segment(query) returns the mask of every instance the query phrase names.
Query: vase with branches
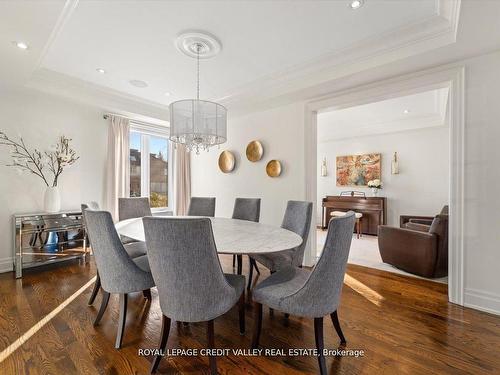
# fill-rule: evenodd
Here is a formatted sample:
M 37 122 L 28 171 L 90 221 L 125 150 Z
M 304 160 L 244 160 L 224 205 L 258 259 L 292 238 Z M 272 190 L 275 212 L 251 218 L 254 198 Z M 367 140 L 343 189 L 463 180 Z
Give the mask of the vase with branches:
M 10 148 L 12 163 L 6 165 L 15 168 L 20 173 L 27 172 L 40 178 L 46 186 L 45 199 L 45 209 L 49 212 L 57 212 L 60 208 L 60 202 L 58 188 L 59 178 L 65 168 L 74 164 L 79 158 L 74 150 L 71 146 L 71 139 L 63 135 L 59 137 L 57 143 L 48 151 L 43 152 L 36 148 L 30 148 L 20 135 L 18 140 L 9 137 L 5 132 L 0 131 L 0 144 Z

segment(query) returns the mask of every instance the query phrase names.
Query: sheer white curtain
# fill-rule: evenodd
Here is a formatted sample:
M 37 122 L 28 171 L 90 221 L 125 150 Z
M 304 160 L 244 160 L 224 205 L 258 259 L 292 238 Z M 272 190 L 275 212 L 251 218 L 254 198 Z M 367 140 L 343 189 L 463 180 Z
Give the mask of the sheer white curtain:
M 118 220 L 118 198 L 123 197 L 129 197 L 130 189 L 129 183 L 130 179 L 129 141 L 130 125 L 128 119 L 116 116 L 110 116 L 110 123 L 108 131 L 108 145 L 107 168 L 106 208 L 112 215 L 114 220 Z
M 190 156 L 185 146 L 177 144 L 173 151 L 173 162 L 174 202 L 175 215 L 186 215 L 187 213 L 191 196 L 191 179 Z

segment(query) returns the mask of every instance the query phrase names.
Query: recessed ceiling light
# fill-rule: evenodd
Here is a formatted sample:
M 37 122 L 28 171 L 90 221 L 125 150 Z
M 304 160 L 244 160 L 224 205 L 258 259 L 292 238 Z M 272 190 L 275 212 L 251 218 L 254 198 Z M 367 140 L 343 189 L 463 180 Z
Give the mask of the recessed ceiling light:
M 364 3 L 364 0 L 352 0 L 349 5 L 351 9 L 358 9 L 362 7 Z
M 406 109 L 402 112 L 405 114 L 409 114 L 410 112 L 410 110 Z
M 169 92 L 165 92 L 164 94 L 165 96 L 169 96 L 172 94 Z
M 105 69 L 101 68 L 97 68 L 96 71 L 99 73 L 104 74 L 106 73 Z
M 129 83 L 133 86 L 140 88 L 143 88 L 148 87 L 148 86 L 147 82 L 140 80 L 130 80 Z
M 14 41 L 13 44 L 15 45 L 20 49 L 25 50 L 29 48 L 29 46 L 25 43 L 21 41 Z

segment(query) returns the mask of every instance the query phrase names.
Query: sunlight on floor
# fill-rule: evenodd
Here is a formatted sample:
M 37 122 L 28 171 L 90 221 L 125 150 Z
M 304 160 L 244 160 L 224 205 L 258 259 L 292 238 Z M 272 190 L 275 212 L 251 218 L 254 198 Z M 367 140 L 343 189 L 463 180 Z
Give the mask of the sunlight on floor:
M 379 307 L 385 298 L 381 295 L 361 282 L 346 273 L 344 279 L 344 283 L 356 292 L 361 295 L 369 301 Z
M 96 277 L 94 277 L 90 280 L 78 290 L 64 301 L 48 314 L 34 325 L 0 353 L 0 363 L 4 361 L 4 360 L 21 346 L 42 328 L 49 322 L 61 311 L 67 306 L 90 286 L 96 281 Z

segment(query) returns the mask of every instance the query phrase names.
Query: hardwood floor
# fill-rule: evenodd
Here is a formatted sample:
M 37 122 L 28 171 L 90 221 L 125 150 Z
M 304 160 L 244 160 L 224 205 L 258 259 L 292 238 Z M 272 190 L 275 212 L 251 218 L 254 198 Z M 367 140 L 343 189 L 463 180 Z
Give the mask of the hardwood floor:
M 327 367 L 331 374 L 461 374 L 500 373 L 500 317 L 464 308 L 447 303 L 446 285 L 352 265 L 349 265 L 339 313 L 340 322 L 347 341 L 346 349 L 362 349 L 365 353 L 363 357 L 327 357 Z M 0 374 L 146 374 L 149 370 L 151 357 L 139 357 L 138 348 L 155 348 L 160 334 L 161 318 L 156 289 L 151 304 L 139 292 L 129 298 L 127 322 L 121 351 L 114 348 L 118 316 L 118 297 L 113 297 L 99 327 L 94 328 L 92 324 L 101 301 L 101 292 L 92 307 L 86 305 L 93 287 L 89 286 L 30 338 L 0 363 Z M 92 262 L 87 265 L 75 263 L 39 272 L 26 272 L 23 279 L 15 280 L 11 274 L 0 274 L 0 361 L 5 354 L 5 349 L 88 282 L 96 273 Z M 231 355 L 217 359 L 220 374 L 283 374 L 318 373 L 317 357 L 249 357 Z M 265 307 L 260 342 L 262 348 L 314 348 L 314 320 L 291 316 L 288 320 L 277 310 L 271 317 Z M 239 336 L 238 307 L 215 321 L 215 343 L 218 348 L 249 349 L 253 330 L 252 303 L 247 295 L 246 317 L 247 321 L 247 335 Z M 186 326 L 173 321 L 167 348 L 194 348 L 201 349 L 206 347 L 206 324 L 191 324 Z M 186 357 L 164 358 L 159 367 L 159 373 L 209 373 L 208 357 Z M 332 349 L 339 347 L 339 339 L 329 319 L 325 319 L 325 347 Z M 222 256 L 221 261 L 226 272 L 232 272 L 232 256 Z M 261 266 L 261 279 L 268 275 Z M 245 259 L 244 270 L 249 269 Z

